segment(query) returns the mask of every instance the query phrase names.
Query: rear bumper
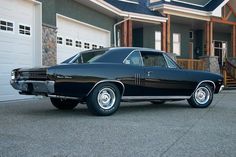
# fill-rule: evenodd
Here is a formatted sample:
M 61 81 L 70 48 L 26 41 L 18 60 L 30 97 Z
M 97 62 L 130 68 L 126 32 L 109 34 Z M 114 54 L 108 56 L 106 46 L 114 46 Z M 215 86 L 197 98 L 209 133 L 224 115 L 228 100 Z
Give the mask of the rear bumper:
M 53 94 L 55 92 L 54 87 L 55 82 L 53 81 L 41 81 L 29 80 L 21 81 L 11 80 L 10 83 L 14 89 L 19 90 L 21 94 L 38 95 L 44 95 Z

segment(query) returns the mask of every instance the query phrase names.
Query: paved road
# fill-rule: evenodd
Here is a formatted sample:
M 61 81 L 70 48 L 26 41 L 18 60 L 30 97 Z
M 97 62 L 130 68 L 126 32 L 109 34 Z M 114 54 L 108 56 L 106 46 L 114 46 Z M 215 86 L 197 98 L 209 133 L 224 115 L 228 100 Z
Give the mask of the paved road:
M 75 110 L 63 112 L 55 109 L 51 106 L 48 99 L 38 99 L 26 101 L 10 102 L 4 102 L 0 103 L 0 157 L 76 157 L 80 156 L 89 157 L 95 156 L 102 157 L 111 157 L 115 156 L 120 157 L 147 157 L 151 156 L 156 157 L 160 156 L 183 157 L 236 157 L 236 91 L 224 91 L 216 96 L 211 107 L 206 109 L 191 109 L 185 101 L 168 103 L 164 105 L 152 105 L 148 102 L 144 103 L 123 103 L 122 106 L 115 115 L 108 117 L 99 117 L 91 116 L 87 110 L 85 105 L 79 105 Z

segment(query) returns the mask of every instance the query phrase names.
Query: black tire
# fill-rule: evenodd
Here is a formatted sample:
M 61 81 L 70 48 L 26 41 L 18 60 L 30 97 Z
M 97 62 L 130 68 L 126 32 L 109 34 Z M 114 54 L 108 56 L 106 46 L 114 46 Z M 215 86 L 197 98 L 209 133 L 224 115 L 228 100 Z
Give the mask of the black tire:
M 76 100 L 66 99 L 54 98 L 50 98 L 51 102 L 53 106 L 60 110 L 71 110 L 75 108 L 78 104 L 79 102 Z
M 187 100 L 191 107 L 196 108 L 207 108 L 212 103 L 213 97 L 213 89 L 208 84 L 204 83 L 205 84 L 202 84 L 195 90 L 190 99 Z
M 104 83 L 97 85 L 94 90 L 90 93 L 87 99 L 87 104 L 89 111 L 95 115 L 100 116 L 108 116 L 114 114 L 117 110 L 119 108 L 120 104 L 121 95 L 119 90 L 114 84 L 110 83 Z
M 159 105 L 163 104 L 167 101 L 163 100 L 154 100 L 149 102 L 153 103 L 151 104 Z

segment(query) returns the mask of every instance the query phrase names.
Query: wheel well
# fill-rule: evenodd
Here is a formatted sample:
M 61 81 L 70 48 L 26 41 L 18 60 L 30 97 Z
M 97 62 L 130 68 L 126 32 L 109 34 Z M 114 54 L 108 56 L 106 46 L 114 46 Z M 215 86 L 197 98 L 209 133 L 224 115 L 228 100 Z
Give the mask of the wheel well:
M 215 92 L 215 88 L 216 88 L 214 83 L 212 82 L 205 81 L 207 82 L 203 82 L 198 85 L 200 86 L 202 84 L 206 84 L 210 86 L 212 88 L 213 94 Z
M 110 82 L 108 83 L 112 83 L 116 85 L 120 92 L 121 96 L 123 96 L 124 92 L 125 88 L 124 90 L 124 85 L 122 83 L 116 82 Z
M 125 88 L 122 82 L 118 81 L 101 81 L 97 83 L 96 83 L 92 89 L 91 89 L 87 95 L 88 95 L 92 92 L 90 91 L 93 91 L 96 86 L 104 83 L 109 83 L 113 84 L 119 89 L 121 96 L 123 96 L 125 89 Z

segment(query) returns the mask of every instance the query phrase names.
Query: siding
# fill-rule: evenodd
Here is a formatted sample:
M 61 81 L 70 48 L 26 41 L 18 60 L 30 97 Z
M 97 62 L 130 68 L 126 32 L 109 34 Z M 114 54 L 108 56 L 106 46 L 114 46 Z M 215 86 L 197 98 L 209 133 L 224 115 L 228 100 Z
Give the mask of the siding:
M 183 58 L 187 58 L 191 57 L 189 55 L 189 43 L 190 39 L 189 38 L 189 34 L 190 28 L 186 25 L 174 23 L 171 23 L 171 52 L 173 52 L 173 33 L 180 33 L 181 35 L 181 56 L 179 56 L 177 57 Z
M 111 41 L 113 44 L 113 26 L 116 22 L 116 20 L 106 15 L 96 11 L 73 0 L 38 0 L 42 2 L 43 6 L 43 23 L 54 26 L 56 26 L 56 13 L 75 19 L 89 24 L 98 27 L 105 29 L 111 32 Z
M 155 49 L 155 31 L 161 31 L 161 25 L 158 25 L 154 26 L 147 26 L 143 28 L 143 46 L 148 48 L 152 48 Z

